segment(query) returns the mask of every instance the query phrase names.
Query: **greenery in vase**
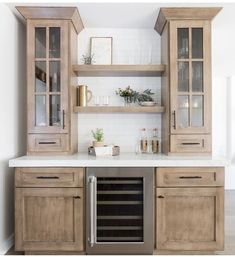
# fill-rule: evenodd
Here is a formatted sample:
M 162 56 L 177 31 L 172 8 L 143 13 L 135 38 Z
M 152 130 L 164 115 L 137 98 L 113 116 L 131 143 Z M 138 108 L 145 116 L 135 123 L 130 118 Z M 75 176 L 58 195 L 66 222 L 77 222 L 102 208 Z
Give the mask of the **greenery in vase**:
M 104 137 L 104 134 L 103 129 L 99 128 L 97 128 L 94 132 L 93 130 L 91 131 L 94 139 L 98 142 L 99 142 L 103 141 Z
M 151 92 L 151 89 L 147 89 L 145 90 L 141 93 L 130 88 L 130 86 L 129 86 L 124 89 L 118 88 L 118 90 L 116 90 L 116 94 L 124 98 L 125 99 L 129 99 L 130 102 L 143 102 L 147 101 L 149 102 L 153 102 L 154 100 L 152 96 L 155 93 Z
M 136 91 L 130 88 L 132 87 L 128 86 L 124 89 L 118 88 L 119 89 L 115 91 L 118 96 L 119 94 L 119 96 L 124 98 L 125 99 L 129 99 L 131 103 L 132 102 L 136 102 L 137 101 L 137 97 L 139 93 Z

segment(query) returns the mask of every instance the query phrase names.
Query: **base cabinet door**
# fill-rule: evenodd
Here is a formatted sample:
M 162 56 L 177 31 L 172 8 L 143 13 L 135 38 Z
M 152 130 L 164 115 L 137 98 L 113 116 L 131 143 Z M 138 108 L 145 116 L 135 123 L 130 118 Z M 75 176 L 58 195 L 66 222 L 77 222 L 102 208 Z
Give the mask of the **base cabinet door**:
M 15 195 L 15 249 L 23 251 L 83 251 L 83 192 L 81 188 L 16 188 Z
M 221 187 L 216 187 L 214 188 L 157 188 L 156 195 L 157 195 L 156 206 L 156 223 L 157 227 L 156 236 L 156 245 L 158 250 L 222 250 L 224 246 L 224 199 L 224 189 Z

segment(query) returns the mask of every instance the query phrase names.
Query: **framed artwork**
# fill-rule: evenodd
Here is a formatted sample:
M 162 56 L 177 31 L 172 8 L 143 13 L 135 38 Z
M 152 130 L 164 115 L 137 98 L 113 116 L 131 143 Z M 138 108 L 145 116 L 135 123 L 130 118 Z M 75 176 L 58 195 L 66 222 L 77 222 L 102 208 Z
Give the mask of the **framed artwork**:
M 112 41 L 113 41 L 112 37 L 92 37 L 90 38 L 91 46 L 91 51 L 90 56 L 93 56 L 94 64 L 97 65 L 108 65 L 112 64 Z

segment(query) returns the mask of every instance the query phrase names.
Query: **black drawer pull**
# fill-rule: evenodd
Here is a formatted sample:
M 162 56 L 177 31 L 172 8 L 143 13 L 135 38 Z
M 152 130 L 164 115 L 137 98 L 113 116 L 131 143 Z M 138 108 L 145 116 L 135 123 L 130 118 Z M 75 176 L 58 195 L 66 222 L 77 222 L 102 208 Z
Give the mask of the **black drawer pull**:
M 59 177 L 57 176 L 38 176 L 35 178 L 40 179 L 59 179 Z
M 82 197 L 78 196 L 74 196 L 74 199 L 80 199 Z
M 199 176 L 181 176 L 178 178 L 183 179 L 200 179 L 203 177 Z
M 53 145 L 51 144 L 56 144 L 56 142 L 52 142 L 51 140 L 51 142 L 49 141 L 47 142 L 38 142 L 38 144 L 45 145 L 49 145 L 47 144 Z
M 161 195 L 159 195 L 158 198 L 162 198 L 161 199 L 165 197 Z
M 185 145 L 200 145 L 200 143 L 198 142 L 183 142 L 180 144 Z

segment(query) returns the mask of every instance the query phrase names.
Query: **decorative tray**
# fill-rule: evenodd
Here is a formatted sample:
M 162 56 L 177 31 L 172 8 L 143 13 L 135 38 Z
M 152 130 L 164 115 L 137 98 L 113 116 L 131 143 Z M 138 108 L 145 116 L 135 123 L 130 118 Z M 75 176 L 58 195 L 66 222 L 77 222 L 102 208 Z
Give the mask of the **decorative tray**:
M 95 147 L 91 146 L 89 147 L 88 148 L 88 153 L 89 155 L 98 156 L 116 156 L 120 154 L 120 147 L 118 146 L 111 146 Z

